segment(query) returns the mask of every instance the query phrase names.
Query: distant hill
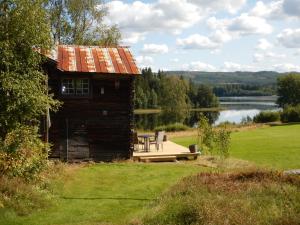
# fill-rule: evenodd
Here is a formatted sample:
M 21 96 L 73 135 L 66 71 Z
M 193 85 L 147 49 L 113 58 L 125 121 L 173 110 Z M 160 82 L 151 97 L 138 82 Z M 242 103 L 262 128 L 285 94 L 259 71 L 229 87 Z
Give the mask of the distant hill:
M 232 84 L 255 85 L 261 85 L 263 86 L 268 85 L 272 85 L 276 84 L 277 77 L 287 74 L 285 73 L 280 73 L 271 71 L 249 72 L 211 72 L 189 71 L 167 71 L 166 74 L 170 75 L 174 75 L 183 76 L 187 78 L 191 78 L 194 82 L 199 83 L 215 85 L 228 84 Z

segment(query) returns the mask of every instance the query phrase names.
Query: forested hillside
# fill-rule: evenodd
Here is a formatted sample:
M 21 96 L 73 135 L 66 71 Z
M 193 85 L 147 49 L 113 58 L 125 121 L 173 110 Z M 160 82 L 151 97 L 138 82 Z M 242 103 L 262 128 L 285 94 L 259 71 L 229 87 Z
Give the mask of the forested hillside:
M 276 86 L 277 78 L 281 76 L 286 75 L 286 73 L 280 73 L 271 71 L 249 72 L 211 72 L 189 71 L 167 71 L 166 74 L 169 75 L 174 75 L 181 76 L 187 79 L 189 79 L 198 84 L 202 84 L 209 85 L 213 88 L 214 93 L 218 96 L 257 96 L 272 95 L 276 94 Z
M 190 71 L 169 71 L 165 73 L 168 75 L 178 75 L 190 78 L 196 83 L 211 84 L 237 84 L 260 85 L 271 85 L 276 84 L 277 77 L 285 74 L 271 71 L 249 72 L 212 72 Z

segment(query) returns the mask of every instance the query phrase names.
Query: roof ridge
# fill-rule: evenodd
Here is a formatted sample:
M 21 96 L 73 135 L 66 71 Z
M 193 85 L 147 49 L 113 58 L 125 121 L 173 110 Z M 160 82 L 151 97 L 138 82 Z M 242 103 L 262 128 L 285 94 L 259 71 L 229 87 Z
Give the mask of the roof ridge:
M 109 46 L 93 45 L 85 45 L 69 44 L 58 44 L 54 46 L 57 47 L 61 46 L 72 47 L 87 47 L 102 48 L 131 48 L 130 46 L 120 45 L 113 46 Z

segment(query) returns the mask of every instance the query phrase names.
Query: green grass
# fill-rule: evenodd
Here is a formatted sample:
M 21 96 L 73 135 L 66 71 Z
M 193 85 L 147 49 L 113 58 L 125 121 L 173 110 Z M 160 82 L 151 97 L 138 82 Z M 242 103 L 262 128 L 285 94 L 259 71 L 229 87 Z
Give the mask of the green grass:
M 300 125 L 286 125 L 284 126 L 278 126 L 261 128 L 237 132 L 232 133 L 232 138 L 230 151 L 230 155 L 233 157 L 254 162 L 259 165 L 280 169 L 287 169 L 300 168 Z M 171 140 L 181 145 L 186 146 L 195 143 L 196 138 L 192 136 L 188 137 L 176 137 Z
M 115 163 L 111 164 L 97 164 L 75 170 L 70 176 L 65 179 L 62 190 L 55 190 L 58 195 L 53 206 L 33 213 L 28 216 L 17 216 L 13 211 L 0 208 L 0 225 L 25 225 L 70 224 L 74 225 L 109 224 L 125 224 L 140 213 L 173 184 L 177 183 L 181 178 L 203 170 L 200 166 L 181 164 L 146 164 L 124 163 Z
M 190 178 L 178 183 L 184 177 L 204 171 L 204 168 L 191 163 L 169 163 L 151 164 L 129 163 L 104 163 L 82 167 L 70 166 L 67 175 L 63 181 L 63 185 L 57 185 L 53 192 L 57 194 L 47 208 L 38 210 L 27 216 L 18 216 L 15 212 L 0 205 L 0 225 L 51 225 L 55 224 L 66 225 L 127 224 L 136 217 L 136 224 L 176 224 L 172 219 L 183 219 L 183 222 L 178 224 L 187 224 L 185 218 L 191 217 L 197 220 L 205 215 L 220 215 L 206 218 L 209 224 L 220 224 L 217 219 L 228 217 L 233 224 L 244 224 L 242 215 L 255 221 L 259 224 L 272 224 L 271 218 L 275 218 L 278 224 L 292 224 L 299 213 L 299 182 L 295 185 L 287 183 L 284 178 L 266 174 L 270 182 L 266 182 L 262 179 L 255 180 L 256 184 L 251 181 L 251 176 L 235 175 L 233 180 L 228 180 L 226 175 L 219 178 L 213 176 L 202 180 L 203 175 Z M 232 133 L 231 155 L 236 158 L 252 161 L 259 165 L 268 166 L 279 169 L 300 168 L 300 125 L 289 125 L 285 126 L 268 127 Z M 195 137 L 179 137 L 172 140 L 186 146 L 195 142 Z M 238 180 L 249 177 L 249 185 Z M 254 173 L 255 177 L 262 175 Z M 211 188 L 206 186 L 212 184 Z M 241 223 L 237 221 L 242 218 Z M 191 192 L 190 188 L 194 188 Z

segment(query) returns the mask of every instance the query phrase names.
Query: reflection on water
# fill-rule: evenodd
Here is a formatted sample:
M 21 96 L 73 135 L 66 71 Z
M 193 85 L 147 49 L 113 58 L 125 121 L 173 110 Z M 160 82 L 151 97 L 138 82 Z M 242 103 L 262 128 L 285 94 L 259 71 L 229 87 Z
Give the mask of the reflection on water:
M 163 118 L 161 113 L 150 113 L 148 114 L 138 114 L 134 115 L 135 124 L 135 128 L 137 129 L 152 130 L 157 127 L 163 125 L 165 125 L 165 122 Z M 184 124 L 185 124 L 191 127 L 195 126 L 199 120 L 199 112 L 190 112 L 187 116 L 184 122 Z M 203 113 L 209 120 L 212 123 L 218 119 L 220 112 L 203 112 Z
M 244 117 L 245 118 L 250 117 L 251 119 L 261 111 L 262 110 L 256 109 L 252 109 L 248 110 L 229 110 L 221 111 L 219 116 L 216 122 L 215 121 L 215 125 L 217 125 L 223 122 L 227 122 L 226 121 L 233 123 L 241 123 Z
M 278 110 L 278 107 L 276 103 L 277 97 L 278 96 L 261 96 L 255 97 L 249 96 L 251 97 L 223 97 L 219 98 L 220 100 L 220 105 L 229 110 L 227 110 L 220 112 L 220 116 L 219 117 L 215 123 L 217 125 L 221 123 L 226 121 L 234 123 L 241 123 L 244 118 L 250 117 L 252 120 L 254 116 L 255 116 L 260 112 L 266 110 Z
M 257 96 L 259 97 L 254 96 L 255 97 L 251 96 L 247 97 L 223 97 L 219 98 L 221 107 L 223 107 L 229 110 L 221 111 L 219 117 L 215 123 L 217 125 L 221 123 L 226 121 L 234 123 L 241 123 L 244 118 L 250 117 L 251 119 L 261 111 L 268 110 L 278 110 L 278 107 L 276 103 L 277 97 L 278 96 Z
M 219 112 L 209 112 L 205 113 L 210 119 L 210 121 L 215 121 L 214 124 L 217 125 L 221 123 L 226 121 L 234 123 L 241 123 L 244 118 L 250 117 L 251 119 L 261 111 L 268 110 L 277 110 L 279 109 L 276 103 L 277 96 L 260 96 L 258 97 L 224 97 L 220 98 L 220 106 L 226 108 L 226 110 Z M 135 126 L 139 129 L 152 130 L 156 127 L 164 124 L 160 113 L 156 114 L 149 114 L 135 115 Z M 199 113 L 193 112 L 185 119 L 185 124 L 190 126 L 194 126 L 198 122 L 199 118 Z

